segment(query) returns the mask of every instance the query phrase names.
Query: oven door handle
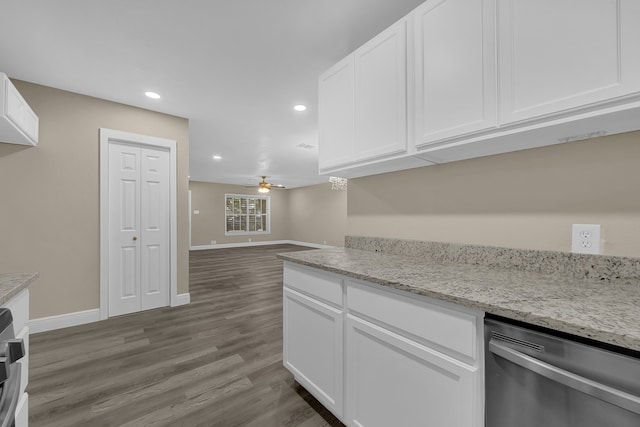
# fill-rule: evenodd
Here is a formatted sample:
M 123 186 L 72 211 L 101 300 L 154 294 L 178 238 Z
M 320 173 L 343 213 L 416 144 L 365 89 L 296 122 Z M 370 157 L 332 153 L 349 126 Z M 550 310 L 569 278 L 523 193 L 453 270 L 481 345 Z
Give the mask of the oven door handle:
M 586 378 L 542 361 L 513 349 L 497 342 L 492 338 L 489 343 L 489 350 L 494 354 L 556 382 L 604 401 L 628 410 L 640 415 L 640 397 L 633 395 Z

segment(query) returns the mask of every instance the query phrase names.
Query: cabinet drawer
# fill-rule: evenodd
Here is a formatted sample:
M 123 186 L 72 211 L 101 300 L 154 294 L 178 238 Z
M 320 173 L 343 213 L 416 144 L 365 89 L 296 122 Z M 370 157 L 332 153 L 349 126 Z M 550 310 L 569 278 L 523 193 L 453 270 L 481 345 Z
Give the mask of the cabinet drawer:
M 428 302 L 426 297 L 411 295 L 406 296 L 380 289 L 377 285 L 369 285 L 353 281 L 347 281 L 347 305 L 349 312 L 365 318 L 373 323 L 377 323 L 397 333 L 436 349 L 446 354 L 472 362 L 478 359 L 477 342 L 477 335 L 478 319 L 476 315 L 444 307 L 444 303 Z
M 14 333 L 17 334 L 26 326 L 29 319 L 29 292 L 26 288 L 2 306 L 10 309 L 12 313 Z
M 338 307 L 343 307 L 343 292 L 342 288 L 343 280 L 338 276 L 333 274 L 310 268 L 302 267 L 285 262 L 284 269 L 284 286 L 297 290 L 305 294 L 310 295 Z

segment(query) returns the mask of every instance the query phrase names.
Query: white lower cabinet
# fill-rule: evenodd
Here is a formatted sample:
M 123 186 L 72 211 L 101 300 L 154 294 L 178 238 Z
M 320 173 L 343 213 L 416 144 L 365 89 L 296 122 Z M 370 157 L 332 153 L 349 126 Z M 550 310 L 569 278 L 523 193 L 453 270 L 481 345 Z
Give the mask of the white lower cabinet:
M 352 280 L 346 277 L 291 263 L 285 261 L 284 300 L 284 364 L 304 387 L 348 426 L 361 427 L 391 426 L 482 427 L 484 422 L 484 398 L 482 312 L 365 282 Z
M 343 310 L 324 301 L 312 294 L 315 284 L 314 279 L 320 279 L 319 286 L 322 286 L 323 272 L 306 278 L 297 271 L 291 275 L 292 269 L 288 269 L 290 274 L 285 274 L 285 281 L 283 311 L 283 361 L 286 368 L 291 371 L 298 382 L 302 385 L 338 418 L 343 418 L 344 398 L 343 317 Z M 307 289 L 308 295 L 288 286 L 286 282 L 292 278 L 309 282 L 311 286 L 301 283 L 300 287 Z M 339 288 L 339 299 L 342 300 L 342 285 L 339 278 L 337 283 L 328 280 L 329 286 L 336 284 Z
M 436 352 L 420 344 L 364 320 L 348 315 L 347 320 L 347 424 L 351 426 L 374 427 L 403 426 L 431 426 L 462 427 L 477 426 L 475 406 L 478 367 L 471 367 Z
M 20 398 L 17 405 L 16 409 L 15 420 L 15 427 L 28 427 L 28 404 L 29 398 L 28 393 L 24 393 Z
M 18 362 L 21 366 L 21 372 L 20 395 L 16 410 L 15 423 L 15 427 L 28 427 L 28 395 L 25 391 L 28 384 L 29 372 L 29 327 L 27 326 L 29 317 L 29 292 L 26 288 L 12 298 L 5 304 L 1 307 L 10 309 L 12 313 L 15 337 L 24 340 L 25 355 Z

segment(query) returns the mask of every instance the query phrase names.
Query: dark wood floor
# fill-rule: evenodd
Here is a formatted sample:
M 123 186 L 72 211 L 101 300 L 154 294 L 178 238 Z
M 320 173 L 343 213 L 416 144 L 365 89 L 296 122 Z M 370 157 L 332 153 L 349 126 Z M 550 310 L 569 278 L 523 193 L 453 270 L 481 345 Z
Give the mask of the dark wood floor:
M 300 386 L 282 366 L 282 262 L 275 257 L 276 253 L 309 249 L 291 244 L 190 252 L 190 283 L 191 305 L 158 309 L 81 326 L 31 335 L 30 422 L 31 427 L 114 426 L 242 426 L 259 427 L 296 426 L 313 427 L 342 425 Z

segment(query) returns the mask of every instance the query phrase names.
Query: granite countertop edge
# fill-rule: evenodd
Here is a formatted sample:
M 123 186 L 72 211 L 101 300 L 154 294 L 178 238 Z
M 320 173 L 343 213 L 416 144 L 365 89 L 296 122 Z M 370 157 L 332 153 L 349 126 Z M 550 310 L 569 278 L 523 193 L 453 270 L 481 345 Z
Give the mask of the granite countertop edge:
M 405 256 L 365 251 L 357 249 L 333 248 L 278 254 L 280 259 L 396 289 L 449 302 L 495 315 L 563 332 L 640 352 L 640 327 L 635 326 L 637 318 L 623 318 L 612 320 L 615 315 L 598 316 L 599 300 L 590 302 L 588 297 L 600 291 L 605 284 L 557 277 L 547 274 L 521 272 L 464 264 L 440 264 Z M 512 280 L 517 283 L 540 283 L 558 290 L 558 295 L 536 295 L 533 291 L 522 297 L 517 297 L 515 288 L 509 296 L 508 289 L 498 280 L 497 286 L 493 282 L 493 277 L 500 277 L 503 283 Z M 626 301 L 634 314 L 640 311 L 633 308 L 640 299 L 640 283 L 611 288 L 622 293 L 622 301 Z M 416 277 L 423 274 L 431 268 L 439 271 L 433 282 L 427 277 L 422 284 Z M 571 307 L 577 298 L 570 292 L 584 293 L 587 297 L 578 307 Z M 594 312 L 584 316 L 585 305 L 593 305 Z M 385 265 L 397 266 L 402 265 L 407 267 L 395 269 L 391 267 L 388 274 L 384 270 Z M 628 301 L 628 292 L 638 299 Z M 571 290 L 564 293 L 563 286 Z M 457 280 L 456 286 L 448 286 Z M 615 301 L 615 293 L 609 298 Z M 377 271 L 373 266 L 381 266 Z
M 35 272 L 30 273 L 0 273 L 0 305 L 6 304 L 7 302 L 29 286 L 34 281 L 39 277 L 39 273 Z

